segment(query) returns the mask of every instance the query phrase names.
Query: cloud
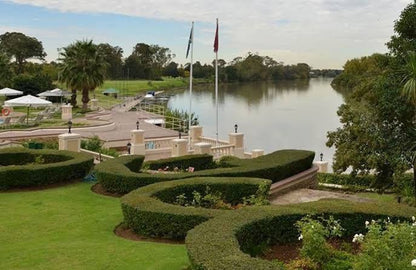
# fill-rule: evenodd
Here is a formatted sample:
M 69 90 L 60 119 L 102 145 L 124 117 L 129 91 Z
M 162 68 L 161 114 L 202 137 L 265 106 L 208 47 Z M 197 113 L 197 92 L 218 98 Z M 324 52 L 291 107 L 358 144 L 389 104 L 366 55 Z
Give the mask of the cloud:
M 154 19 L 184 22 L 196 21 L 196 25 L 202 23 L 205 28 L 198 39 L 204 47 L 212 43 L 213 27 L 211 31 L 205 26 L 215 23 L 215 17 L 220 19 L 221 34 L 220 38 L 221 46 L 230 58 L 231 53 L 252 51 L 263 52 L 272 51 L 278 52 L 291 51 L 290 56 L 286 62 L 303 62 L 301 56 L 312 55 L 315 60 L 314 66 L 339 67 L 349 58 L 361 56 L 373 52 L 385 51 L 384 44 L 393 33 L 393 21 L 398 18 L 401 10 L 412 0 L 291 0 L 230 0 L 218 1 L 188 0 L 154 0 L 150 1 L 138 0 L 74 0 L 68 1 L 46 0 L 8 0 L 18 4 L 26 4 L 63 12 L 86 13 L 100 13 L 119 14 Z M 326 63 L 321 63 L 317 57 L 325 54 Z

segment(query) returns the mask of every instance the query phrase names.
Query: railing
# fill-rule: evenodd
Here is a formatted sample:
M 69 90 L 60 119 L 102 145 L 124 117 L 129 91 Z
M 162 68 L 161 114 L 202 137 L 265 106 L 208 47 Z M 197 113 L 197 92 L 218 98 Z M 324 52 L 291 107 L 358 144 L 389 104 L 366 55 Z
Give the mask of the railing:
M 221 145 L 223 146 L 219 146 L 213 147 L 211 148 L 211 152 L 214 157 L 215 158 L 219 158 L 223 156 L 229 156 L 233 155 L 235 146 L 233 145 Z
M 210 143 L 213 147 L 218 146 L 230 146 L 230 143 L 226 141 L 222 140 L 218 140 L 218 145 L 216 145 L 216 139 L 211 138 L 207 137 L 199 137 L 200 141 L 206 143 Z
M 160 115 L 164 120 L 164 122 L 163 127 L 169 129 L 175 130 L 183 132 L 187 132 L 188 126 L 188 120 L 186 120 L 166 115 L 165 116 L 166 110 L 165 106 L 161 105 L 145 103 L 139 103 L 138 105 L 138 109 L 141 110 L 155 114 Z
M 155 160 L 169 158 L 171 157 L 172 149 L 173 148 L 161 148 L 159 149 L 146 149 L 145 154 L 145 160 Z
M 96 152 L 84 149 L 81 148 L 80 151 L 93 156 L 94 157 L 94 161 L 95 163 L 99 163 L 106 160 L 115 158 L 112 156 L 111 156 Z

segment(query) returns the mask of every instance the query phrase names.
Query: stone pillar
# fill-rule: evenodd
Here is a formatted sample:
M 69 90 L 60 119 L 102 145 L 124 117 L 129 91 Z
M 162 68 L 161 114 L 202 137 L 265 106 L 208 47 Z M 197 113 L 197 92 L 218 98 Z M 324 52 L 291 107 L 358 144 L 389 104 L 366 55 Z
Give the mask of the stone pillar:
M 229 142 L 230 144 L 235 146 L 234 151 L 234 156 L 241 158 L 244 158 L 244 134 L 242 133 L 230 133 L 229 136 Z
M 76 152 L 80 152 L 81 139 L 81 135 L 80 134 L 70 133 L 65 133 L 67 134 L 62 134 L 58 136 L 59 142 L 59 150 L 66 150 Z
M 318 168 L 318 172 L 326 173 L 328 170 L 328 161 L 314 161 L 314 163 Z
M 252 158 L 256 158 L 260 156 L 263 156 L 264 154 L 264 150 L 262 149 L 253 149 L 252 152 Z
M 187 155 L 187 140 L 185 139 L 173 139 L 172 142 L 172 157 L 177 157 Z
M 145 155 L 145 149 L 144 134 L 144 130 L 138 129 L 140 130 L 131 130 L 131 148 L 130 153 L 133 155 Z
M 90 109 L 93 110 L 97 110 L 98 108 L 98 99 L 91 99 L 90 102 L 91 102 Z
M 71 120 L 72 118 L 72 105 L 62 105 L 61 108 L 61 119 L 65 121 Z
M 195 151 L 194 154 L 207 154 L 211 155 L 211 149 L 212 145 L 209 143 L 199 142 L 201 143 L 196 143 L 194 146 Z
M 202 136 L 203 129 L 202 126 L 191 126 L 190 129 L 190 135 L 189 133 L 191 140 L 191 144 L 194 145 L 201 142 L 200 136 L 201 138 Z

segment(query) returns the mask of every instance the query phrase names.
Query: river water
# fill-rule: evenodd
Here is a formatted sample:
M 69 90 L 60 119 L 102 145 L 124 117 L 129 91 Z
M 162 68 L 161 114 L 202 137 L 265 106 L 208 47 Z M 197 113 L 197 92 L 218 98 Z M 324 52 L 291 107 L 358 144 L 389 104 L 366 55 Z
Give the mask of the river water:
M 332 79 L 324 78 L 313 78 L 307 81 L 262 82 L 219 85 L 219 138 L 228 140 L 228 134 L 234 131 L 234 125 L 238 124 L 238 131 L 245 134 L 245 150 L 250 151 L 257 148 L 264 149 L 267 154 L 279 149 L 303 149 L 315 151 L 315 160 L 319 160 L 319 154 L 324 153 L 324 160 L 332 161 L 334 150 L 324 146 L 327 140 L 326 135 L 328 131 L 335 130 L 340 124 L 336 111 L 343 102 L 343 96 L 332 88 L 330 84 Z M 196 86 L 193 92 L 192 109 L 196 114 L 203 129 L 204 136 L 215 138 L 216 126 L 215 91 L 213 85 Z M 185 89 L 177 92 L 168 102 L 169 108 L 188 111 L 189 105 L 189 90 Z

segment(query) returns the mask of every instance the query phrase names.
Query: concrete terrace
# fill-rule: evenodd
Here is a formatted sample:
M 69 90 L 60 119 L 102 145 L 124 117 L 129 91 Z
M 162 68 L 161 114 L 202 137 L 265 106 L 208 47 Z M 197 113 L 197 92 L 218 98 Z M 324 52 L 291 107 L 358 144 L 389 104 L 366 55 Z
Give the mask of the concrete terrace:
M 84 127 L 73 127 L 72 131 L 79 134 L 84 137 L 91 137 L 96 135 L 106 142 L 119 142 L 120 146 L 125 144 L 130 138 L 130 131 L 136 128 L 136 121 L 140 120 L 140 129 L 145 130 L 145 139 L 172 137 L 178 136 L 178 132 L 173 130 L 163 128 L 144 122 L 145 119 L 161 118 L 158 115 L 142 111 L 128 111 L 142 99 L 133 99 L 119 105 L 110 110 L 101 110 L 96 112 L 88 113 L 85 117 L 72 119 L 74 123 L 82 123 L 88 125 Z M 67 128 L 50 128 L 36 129 L 26 130 L 6 130 L 0 133 L 0 140 L 10 140 L 10 141 L 28 138 L 41 137 L 54 137 L 67 132 Z

